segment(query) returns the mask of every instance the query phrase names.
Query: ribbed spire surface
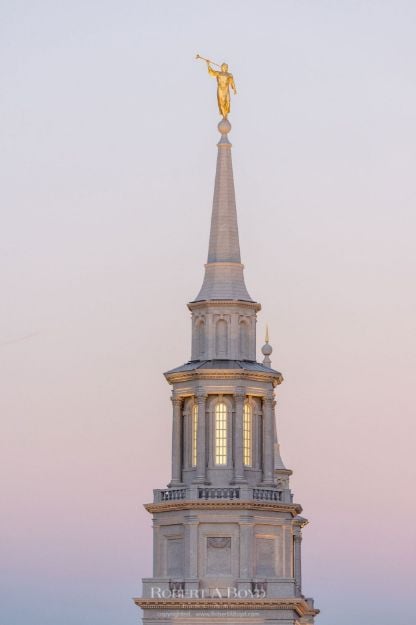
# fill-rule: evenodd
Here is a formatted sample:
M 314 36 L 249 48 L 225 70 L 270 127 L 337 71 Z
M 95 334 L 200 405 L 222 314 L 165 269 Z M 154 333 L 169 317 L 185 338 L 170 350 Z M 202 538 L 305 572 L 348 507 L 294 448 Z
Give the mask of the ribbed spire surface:
M 227 142 L 219 143 L 217 161 L 215 182 L 210 235 L 208 257 L 208 263 L 221 262 L 230 262 L 241 263 L 236 206 L 231 153 L 231 145 L 227 138 Z
M 243 271 L 244 267 L 241 263 L 237 217 L 230 143 L 227 136 L 231 128 L 231 124 L 224 118 L 219 124 L 218 128 L 222 136 L 219 142 L 212 213 L 208 256 L 208 260 L 205 266 L 205 275 L 203 284 L 200 292 L 194 301 L 213 300 L 232 300 L 253 301 L 248 294 L 244 281 Z

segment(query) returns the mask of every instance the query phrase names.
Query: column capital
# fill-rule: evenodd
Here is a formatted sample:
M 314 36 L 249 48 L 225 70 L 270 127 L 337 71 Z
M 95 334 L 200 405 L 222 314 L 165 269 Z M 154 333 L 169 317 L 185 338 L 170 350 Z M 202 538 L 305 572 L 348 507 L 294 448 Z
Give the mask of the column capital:
M 183 399 L 183 397 L 175 392 L 172 392 L 171 399 L 172 403 L 175 405 L 179 405 L 182 403 Z
M 208 395 L 205 388 L 201 386 L 199 386 L 196 388 L 196 392 L 195 394 L 197 398 L 198 402 L 204 400 L 204 401 L 207 399 Z
M 266 402 L 270 403 L 275 402 L 275 394 L 273 390 L 268 390 L 262 397 L 263 401 Z
M 239 387 L 236 387 L 234 395 L 236 401 L 245 401 L 246 397 L 246 388 L 241 386 L 237 386 Z

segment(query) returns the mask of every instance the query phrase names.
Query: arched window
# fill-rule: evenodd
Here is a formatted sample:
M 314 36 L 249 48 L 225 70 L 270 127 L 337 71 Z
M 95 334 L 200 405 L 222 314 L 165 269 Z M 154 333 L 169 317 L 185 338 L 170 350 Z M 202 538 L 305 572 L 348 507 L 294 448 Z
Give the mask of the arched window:
M 241 359 L 249 359 L 249 328 L 247 322 L 243 321 L 240 324 L 240 349 Z
M 227 355 L 228 330 L 227 323 L 224 319 L 220 319 L 216 325 L 216 356 L 220 358 L 222 357 L 226 357 Z
M 197 322 L 196 332 L 197 354 L 199 358 L 203 357 L 205 353 L 205 324 L 203 320 L 201 320 Z
M 198 404 L 194 402 L 192 409 L 192 423 L 191 434 L 192 438 L 191 453 L 192 467 L 197 467 L 197 442 L 198 420 Z
M 215 465 L 227 465 L 227 405 L 223 402 L 219 402 L 215 408 Z
M 243 451 L 244 465 L 248 467 L 252 467 L 252 406 L 248 403 L 244 403 L 243 424 Z

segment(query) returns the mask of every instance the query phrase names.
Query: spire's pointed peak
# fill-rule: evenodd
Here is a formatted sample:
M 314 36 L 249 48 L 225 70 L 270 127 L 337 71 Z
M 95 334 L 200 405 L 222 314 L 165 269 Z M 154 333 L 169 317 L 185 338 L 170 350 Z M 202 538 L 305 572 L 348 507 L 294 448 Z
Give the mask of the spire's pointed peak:
M 204 281 L 200 292 L 195 301 L 205 300 L 232 299 L 252 301 L 245 286 L 241 261 L 235 195 L 231 151 L 232 146 L 228 139 L 228 134 L 232 128 L 230 122 L 224 117 L 217 126 L 222 138 L 217 144 L 218 150 L 211 224 L 208 255 Z

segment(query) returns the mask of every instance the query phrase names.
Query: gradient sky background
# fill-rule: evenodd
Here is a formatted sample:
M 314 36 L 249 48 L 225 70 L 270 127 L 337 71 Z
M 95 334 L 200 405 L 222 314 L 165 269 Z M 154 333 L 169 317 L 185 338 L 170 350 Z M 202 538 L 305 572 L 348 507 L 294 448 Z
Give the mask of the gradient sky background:
M 413 1 L 303 0 L 198 2 L 168 1 L 2 1 L 0 22 L 1 226 L 1 472 L 0 622 L 5 625 L 134 625 L 139 615 L 130 598 L 141 591 L 141 577 L 151 575 L 151 519 L 141 505 L 169 480 L 171 405 L 163 372 L 190 357 L 190 316 L 185 306 L 199 291 L 206 257 L 218 135 L 214 82 L 194 53 L 229 62 L 238 88 L 230 119 L 242 254 L 249 293 L 261 303 L 258 344 L 269 321 L 274 365 L 286 379 L 279 389 L 279 433 L 284 461 L 295 471 L 291 485 L 311 524 L 304 532 L 304 590 L 322 610 L 319 625 L 408 625 L 414 617 L 415 537 L 415 485 L 416 233 L 416 5 Z

